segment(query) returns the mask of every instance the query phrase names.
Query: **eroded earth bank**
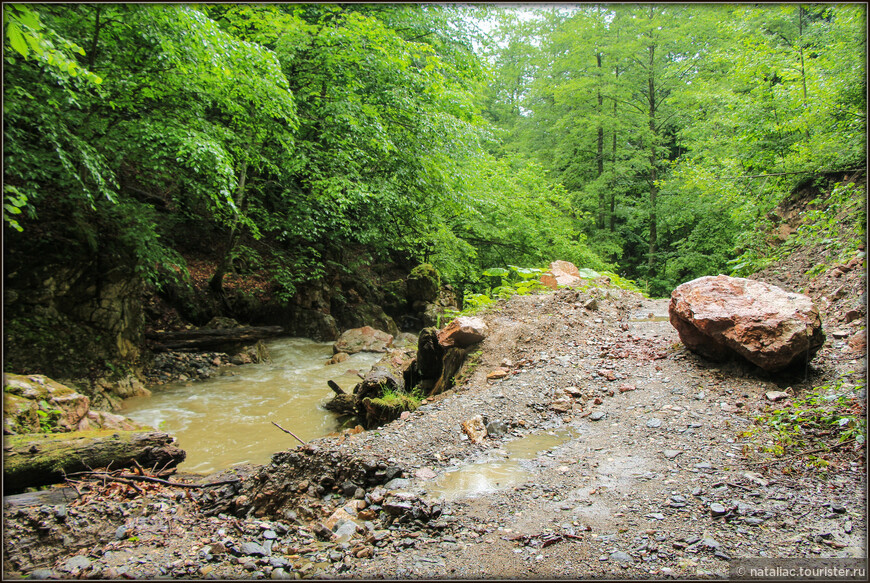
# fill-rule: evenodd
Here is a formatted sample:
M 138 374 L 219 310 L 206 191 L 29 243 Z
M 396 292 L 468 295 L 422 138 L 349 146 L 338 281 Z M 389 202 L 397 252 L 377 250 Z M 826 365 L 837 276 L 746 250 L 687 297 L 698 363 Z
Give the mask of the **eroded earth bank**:
M 4 503 L 4 576 L 111 578 L 588 578 L 701 577 L 728 574 L 729 559 L 752 557 L 866 557 L 866 488 L 864 444 L 824 427 L 802 445 L 789 448 L 764 420 L 821 386 L 863 415 L 865 354 L 862 338 L 866 313 L 848 321 L 844 315 L 864 287 L 858 264 L 813 291 L 822 311 L 828 341 L 809 366 L 773 375 L 742 362 L 712 363 L 686 350 L 667 319 L 667 300 L 650 300 L 599 281 L 581 288 L 513 298 L 482 314 L 490 333 L 460 371 L 456 388 L 433 398 L 416 411 L 379 429 L 324 438 L 294 448 L 291 436 L 278 435 L 272 464 L 195 480 L 199 484 L 238 479 L 235 483 L 205 488 L 180 488 L 157 483 L 108 483 L 78 497 L 70 488 L 55 488 L 37 498 Z M 480 414 L 486 436 L 463 432 L 461 424 Z M 771 402 L 766 393 L 786 392 L 785 401 Z M 852 285 L 837 298 L 831 290 Z

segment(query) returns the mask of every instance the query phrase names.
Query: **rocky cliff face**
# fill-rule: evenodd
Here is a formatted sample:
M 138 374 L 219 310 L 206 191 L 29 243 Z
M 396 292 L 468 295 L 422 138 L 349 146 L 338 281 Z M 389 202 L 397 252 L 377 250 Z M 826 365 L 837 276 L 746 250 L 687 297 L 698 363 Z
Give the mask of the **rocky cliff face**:
M 93 371 L 103 369 L 107 360 L 118 368 L 134 368 L 139 360 L 144 328 L 142 305 L 142 280 L 124 265 L 107 268 L 94 261 L 80 265 L 44 265 L 31 270 L 19 269 L 6 275 L 5 312 L 6 370 L 24 373 L 41 372 L 60 379 L 87 376 Z

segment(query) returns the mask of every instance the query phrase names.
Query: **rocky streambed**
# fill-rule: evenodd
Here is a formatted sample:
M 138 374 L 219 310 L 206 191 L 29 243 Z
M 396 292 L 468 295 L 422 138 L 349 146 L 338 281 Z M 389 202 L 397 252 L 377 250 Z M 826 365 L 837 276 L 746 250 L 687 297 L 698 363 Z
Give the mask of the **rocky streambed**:
M 270 464 L 241 468 L 206 478 L 172 477 L 196 488 L 146 482 L 96 484 L 79 493 L 67 487 L 4 501 L 4 575 L 11 577 L 112 578 L 540 578 L 544 577 L 689 578 L 727 575 L 732 559 L 752 557 L 784 558 L 867 557 L 864 448 L 848 441 L 819 456 L 777 456 L 765 450 L 755 418 L 769 413 L 774 403 L 767 394 L 785 393 L 777 408 L 824 383 L 840 398 L 864 404 L 865 354 L 841 337 L 828 340 L 809 368 L 772 375 L 743 362 L 713 364 L 685 350 L 666 318 L 667 305 L 599 282 L 543 295 L 515 297 L 482 315 L 491 333 L 467 359 L 455 388 L 430 399 L 414 412 L 373 431 L 350 430 L 275 454 Z

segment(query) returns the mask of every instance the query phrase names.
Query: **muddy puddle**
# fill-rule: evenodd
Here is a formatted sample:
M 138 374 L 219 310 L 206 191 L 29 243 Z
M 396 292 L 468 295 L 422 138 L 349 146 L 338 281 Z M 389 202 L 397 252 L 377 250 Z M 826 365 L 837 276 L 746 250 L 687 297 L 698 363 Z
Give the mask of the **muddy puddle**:
M 535 433 L 509 442 L 501 449 L 491 452 L 488 459 L 480 462 L 468 464 L 446 472 L 426 488 L 426 495 L 431 498 L 449 500 L 468 497 L 475 497 L 519 485 L 527 481 L 533 475 L 535 458 L 547 455 L 548 451 L 560 446 L 578 435 L 577 430 L 561 429 L 560 430 Z
M 346 390 L 350 391 L 360 378 L 351 370 L 368 371 L 381 355 L 373 353 L 357 353 L 337 365 L 324 365 L 332 355 L 332 344 L 297 338 L 283 338 L 266 342 L 272 358 L 272 364 L 256 364 L 227 368 L 234 376 L 217 376 L 203 381 L 168 384 L 152 388 L 153 395 L 125 400 L 122 415 L 174 435 L 187 454 L 185 462 L 178 467 L 186 473 L 208 474 L 246 463 L 267 464 L 273 453 L 295 447 L 299 442 L 274 426 L 273 421 L 306 441 L 326 435 L 339 429 L 339 421 L 335 414 L 323 409 L 322 405 L 334 395 L 326 381 L 333 380 Z

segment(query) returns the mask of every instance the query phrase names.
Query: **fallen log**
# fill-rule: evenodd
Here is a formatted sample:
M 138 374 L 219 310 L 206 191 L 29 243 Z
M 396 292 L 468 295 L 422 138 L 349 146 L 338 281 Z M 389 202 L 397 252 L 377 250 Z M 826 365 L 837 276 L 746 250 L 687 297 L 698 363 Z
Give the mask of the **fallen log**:
M 262 339 L 281 335 L 285 333 L 282 326 L 264 326 L 256 327 L 248 326 L 235 328 L 219 329 L 201 329 L 146 333 L 146 337 L 150 342 L 151 349 L 156 351 L 175 350 L 216 350 L 234 345 L 255 342 Z
M 36 487 L 63 482 L 65 475 L 105 467 L 120 468 L 140 465 L 147 468 L 156 467 L 174 467 L 185 459 L 186 453 L 174 444 L 175 439 L 167 433 L 158 432 L 97 430 L 56 434 L 29 434 L 4 436 L 4 495 L 19 493 L 30 487 Z

